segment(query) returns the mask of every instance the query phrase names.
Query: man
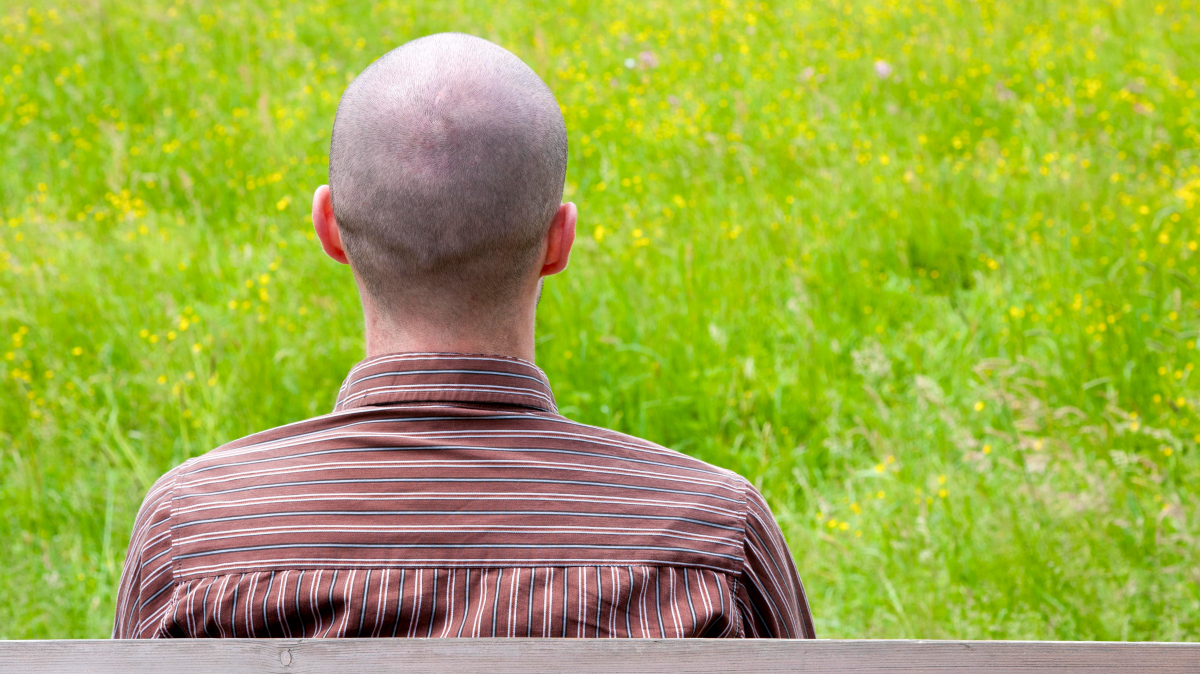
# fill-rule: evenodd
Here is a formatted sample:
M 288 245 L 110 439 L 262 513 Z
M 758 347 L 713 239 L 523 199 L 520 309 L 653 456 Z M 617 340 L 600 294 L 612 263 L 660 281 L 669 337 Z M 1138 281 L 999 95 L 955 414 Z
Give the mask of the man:
M 180 465 L 154 484 L 135 523 L 118 597 L 114 637 L 466 637 L 495 636 L 652 637 L 813 637 L 811 615 L 787 545 L 764 500 L 744 478 L 652 443 L 558 416 L 549 384 L 533 362 L 535 311 L 543 277 L 563 271 L 575 236 L 576 206 L 562 201 L 568 142 L 560 109 L 546 85 L 517 57 L 488 41 L 460 34 L 439 34 L 411 42 L 379 58 L 350 85 L 340 101 L 332 136 L 329 185 L 315 190 L 312 221 L 326 254 L 354 271 L 364 311 L 367 358 L 349 371 L 332 414 L 247 436 Z

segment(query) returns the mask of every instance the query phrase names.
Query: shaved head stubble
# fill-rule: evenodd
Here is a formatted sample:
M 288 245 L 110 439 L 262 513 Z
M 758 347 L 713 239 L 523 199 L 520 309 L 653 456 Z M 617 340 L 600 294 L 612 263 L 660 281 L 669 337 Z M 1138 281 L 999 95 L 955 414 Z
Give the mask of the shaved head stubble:
M 384 55 L 362 72 L 347 88 L 339 104 L 332 134 L 329 175 L 333 209 L 347 254 L 365 293 L 381 311 L 391 314 L 417 312 L 428 317 L 484 319 L 519 298 L 526 283 L 534 283 L 544 237 L 561 202 L 567 163 L 567 140 L 564 120 L 555 98 L 543 81 L 515 55 L 488 41 L 470 35 L 447 33 L 418 38 Z

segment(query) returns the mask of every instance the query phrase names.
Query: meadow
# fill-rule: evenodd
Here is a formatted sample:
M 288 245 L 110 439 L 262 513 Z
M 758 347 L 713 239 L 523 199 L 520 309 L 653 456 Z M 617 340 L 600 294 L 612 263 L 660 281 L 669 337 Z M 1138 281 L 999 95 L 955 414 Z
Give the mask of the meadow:
M 113 0 L 72 3 L 8 0 L 0 11 L 0 638 L 107 636 L 131 521 L 149 484 L 170 466 L 248 433 L 329 411 L 344 373 L 362 357 L 360 314 L 350 273 L 322 256 L 307 219 L 312 190 L 326 180 L 329 131 L 342 88 L 378 55 L 414 37 L 449 29 L 485 36 L 523 57 L 556 92 L 568 125 L 571 155 L 566 198 L 579 204 L 581 235 L 569 271 L 548 281 L 539 310 L 538 358 L 567 417 L 640 435 L 747 475 L 767 496 L 790 541 L 822 637 L 1200 640 L 1200 423 L 1194 371 L 1200 334 L 1200 4 L 1195 0 L 901 0 L 753 2 L 679 0 L 402 2 Z

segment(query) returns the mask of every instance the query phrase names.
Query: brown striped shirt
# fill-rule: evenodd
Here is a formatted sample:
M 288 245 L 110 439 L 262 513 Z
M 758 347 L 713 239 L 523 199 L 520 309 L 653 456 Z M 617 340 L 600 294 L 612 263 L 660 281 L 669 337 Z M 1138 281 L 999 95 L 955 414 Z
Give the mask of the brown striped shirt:
M 425 353 L 368 358 L 350 371 L 331 414 L 251 435 L 186 462 L 164 475 L 150 491 L 135 522 L 119 590 L 114 637 L 478 637 L 487 636 L 602 637 L 814 637 L 809 607 L 785 541 L 762 496 L 742 477 L 641 439 L 577 423 L 558 414 L 545 375 L 533 364 L 514 358 Z

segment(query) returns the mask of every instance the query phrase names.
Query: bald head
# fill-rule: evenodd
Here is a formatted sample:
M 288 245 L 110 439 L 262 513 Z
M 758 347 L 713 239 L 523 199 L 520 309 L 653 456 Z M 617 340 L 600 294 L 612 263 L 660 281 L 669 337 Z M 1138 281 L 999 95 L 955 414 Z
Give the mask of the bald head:
M 516 56 L 489 41 L 462 34 L 438 34 L 414 40 L 382 56 L 354 79 L 341 98 L 333 128 L 329 178 L 334 212 L 348 256 L 365 290 L 381 309 L 411 306 L 426 308 L 459 307 L 458 311 L 474 311 L 511 300 L 535 277 L 542 243 L 561 201 L 567 161 L 567 139 L 563 118 L 553 94 L 537 75 Z

